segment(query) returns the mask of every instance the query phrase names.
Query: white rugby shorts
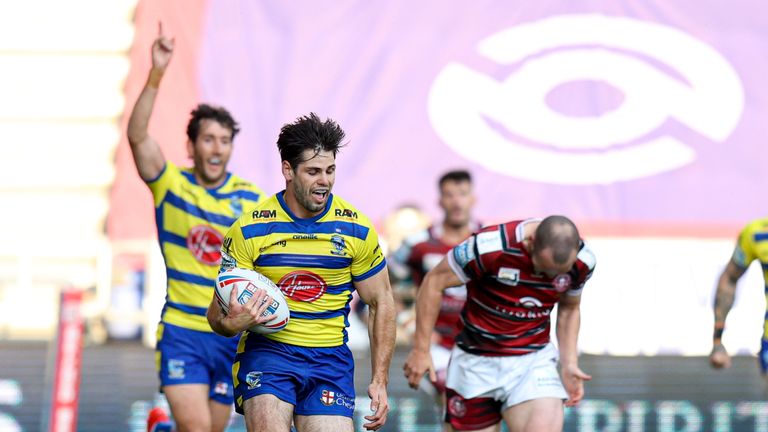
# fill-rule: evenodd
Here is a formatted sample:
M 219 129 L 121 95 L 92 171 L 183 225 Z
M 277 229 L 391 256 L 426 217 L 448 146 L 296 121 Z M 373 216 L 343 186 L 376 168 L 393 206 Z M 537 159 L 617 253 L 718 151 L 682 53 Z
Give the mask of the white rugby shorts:
M 484 356 L 467 353 L 457 346 L 453 348 L 447 372 L 446 387 L 461 395 L 465 399 L 482 398 L 492 398 L 502 403 L 502 411 L 510 407 L 529 400 L 544 398 L 557 398 L 566 400 L 568 396 L 562 384 L 557 368 L 559 354 L 554 345 L 550 343 L 540 351 L 520 356 Z

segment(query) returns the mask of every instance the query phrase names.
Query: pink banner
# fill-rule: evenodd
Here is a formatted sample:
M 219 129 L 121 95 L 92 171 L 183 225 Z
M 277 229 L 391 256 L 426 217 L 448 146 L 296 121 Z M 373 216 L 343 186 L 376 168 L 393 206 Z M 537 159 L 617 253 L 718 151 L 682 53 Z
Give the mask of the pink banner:
M 476 213 L 484 222 L 564 212 L 580 222 L 618 233 L 712 234 L 713 230 L 731 236 L 744 221 L 765 214 L 765 205 L 753 197 L 768 187 L 766 140 L 768 87 L 763 78 L 768 70 L 768 5 L 751 1 L 721 3 L 603 0 L 518 2 L 496 1 L 357 2 L 211 0 L 204 2 L 141 2 L 137 11 L 137 39 L 128 86 L 128 110 L 145 79 L 149 46 L 160 18 L 179 46 L 156 107 L 152 129 L 171 159 L 184 165 L 184 130 L 187 114 L 197 100 L 228 106 L 242 126 L 230 168 L 272 193 L 284 187 L 275 142 L 281 125 L 311 111 L 336 119 L 347 131 L 349 144 L 339 156 L 336 191 L 378 222 L 395 207 L 412 202 L 438 217 L 436 179 L 447 169 L 467 168 L 475 175 L 479 200 Z M 109 227 L 112 238 L 153 236 L 150 199 L 122 142 Z M 180 10 L 191 19 L 175 19 Z
M 754 2 L 722 3 L 628 1 L 537 2 L 524 8 L 520 2 L 334 2 L 237 2 L 213 0 L 206 19 L 200 66 L 201 96 L 231 108 L 243 124 L 231 168 L 273 192 L 283 186 L 275 142 L 280 125 L 312 110 L 339 121 L 348 133 L 349 145 L 339 157 L 336 191 L 378 220 L 401 203 L 417 203 L 436 215 L 436 178 L 447 169 L 466 166 L 476 176 L 479 199 L 477 212 L 485 221 L 559 212 L 587 222 L 624 222 L 668 225 L 738 223 L 766 212 L 750 195 L 768 186 L 768 152 L 761 151 L 766 135 L 766 88 L 763 77 L 768 69 L 768 7 Z

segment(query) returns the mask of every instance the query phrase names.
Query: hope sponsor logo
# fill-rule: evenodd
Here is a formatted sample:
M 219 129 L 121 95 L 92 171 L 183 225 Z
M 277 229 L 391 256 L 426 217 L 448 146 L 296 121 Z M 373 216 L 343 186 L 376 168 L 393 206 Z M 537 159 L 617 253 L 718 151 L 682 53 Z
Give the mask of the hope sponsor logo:
M 676 136 L 674 125 L 682 125 L 695 134 L 713 142 L 724 142 L 739 123 L 744 106 L 744 90 L 738 74 L 723 56 L 704 42 L 676 28 L 630 18 L 590 14 L 555 16 L 501 30 L 479 42 L 478 50 L 481 55 L 511 71 L 507 76 L 493 76 L 456 62 L 447 64 L 435 78 L 428 99 L 428 113 L 433 128 L 447 145 L 464 157 L 499 173 L 526 180 L 571 185 L 604 184 L 648 177 L 684 167 L 697 159 L 694 149 Z M 585 98 L 581 94 L 602 96 Z
M 285 295 L 295 301 L 308 302 L 313 302 L 323 295 L 327 289 L 327 285 L 323 279 L 318 275 L 312 272 L 305 270 L 298 270 L 286 274 L 277 284 Z
M 187 248 L 196 259 L 200 262 L 207 265 L 216 265 L 220 264 L 221 258 L 221 248 L 223 244 L 223 236 L 213 228 L 207 225 L 199 225 L 192 228 L 187 235 Z

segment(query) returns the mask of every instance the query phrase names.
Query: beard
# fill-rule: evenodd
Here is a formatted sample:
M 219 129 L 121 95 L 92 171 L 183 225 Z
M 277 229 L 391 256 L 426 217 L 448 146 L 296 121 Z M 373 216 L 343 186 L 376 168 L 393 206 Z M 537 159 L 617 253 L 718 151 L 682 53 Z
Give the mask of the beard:
M 325 202 L 318 204 L 312 201 L 311 197 L 311 193 L 309 189 L 306 189 L 301 186 L 298 181 L 293 181 L 293 190 L 297 200 L 301 206 L 305 208 L 308 212 L 313 213 L 319 212 L 324 209 L 327 202 L 327 194 Z
M 462 212 L 459 216 L 454 215 L 450 215 L 444 219 L 444 223 L 450 227 L 456 229 L 460 229 L 470 224 L 470 218 L 467 212 Z

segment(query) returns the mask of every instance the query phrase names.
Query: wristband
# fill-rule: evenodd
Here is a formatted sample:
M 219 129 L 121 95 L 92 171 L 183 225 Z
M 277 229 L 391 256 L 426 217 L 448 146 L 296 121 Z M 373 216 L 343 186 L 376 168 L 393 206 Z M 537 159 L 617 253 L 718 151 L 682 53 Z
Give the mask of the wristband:
M 724 323 L 722 322 L 716 322 L 714 331 L 713 335 L 713 339 L 716 344 L 719 344 L 722 338 L 723 333 L 724 329 Z
M 152 68 L 149 75 L 147 82 L 147 86 L 156 89 L 158 89 L 161 80 L 164 74 L 164 71 L 158 69 Z

